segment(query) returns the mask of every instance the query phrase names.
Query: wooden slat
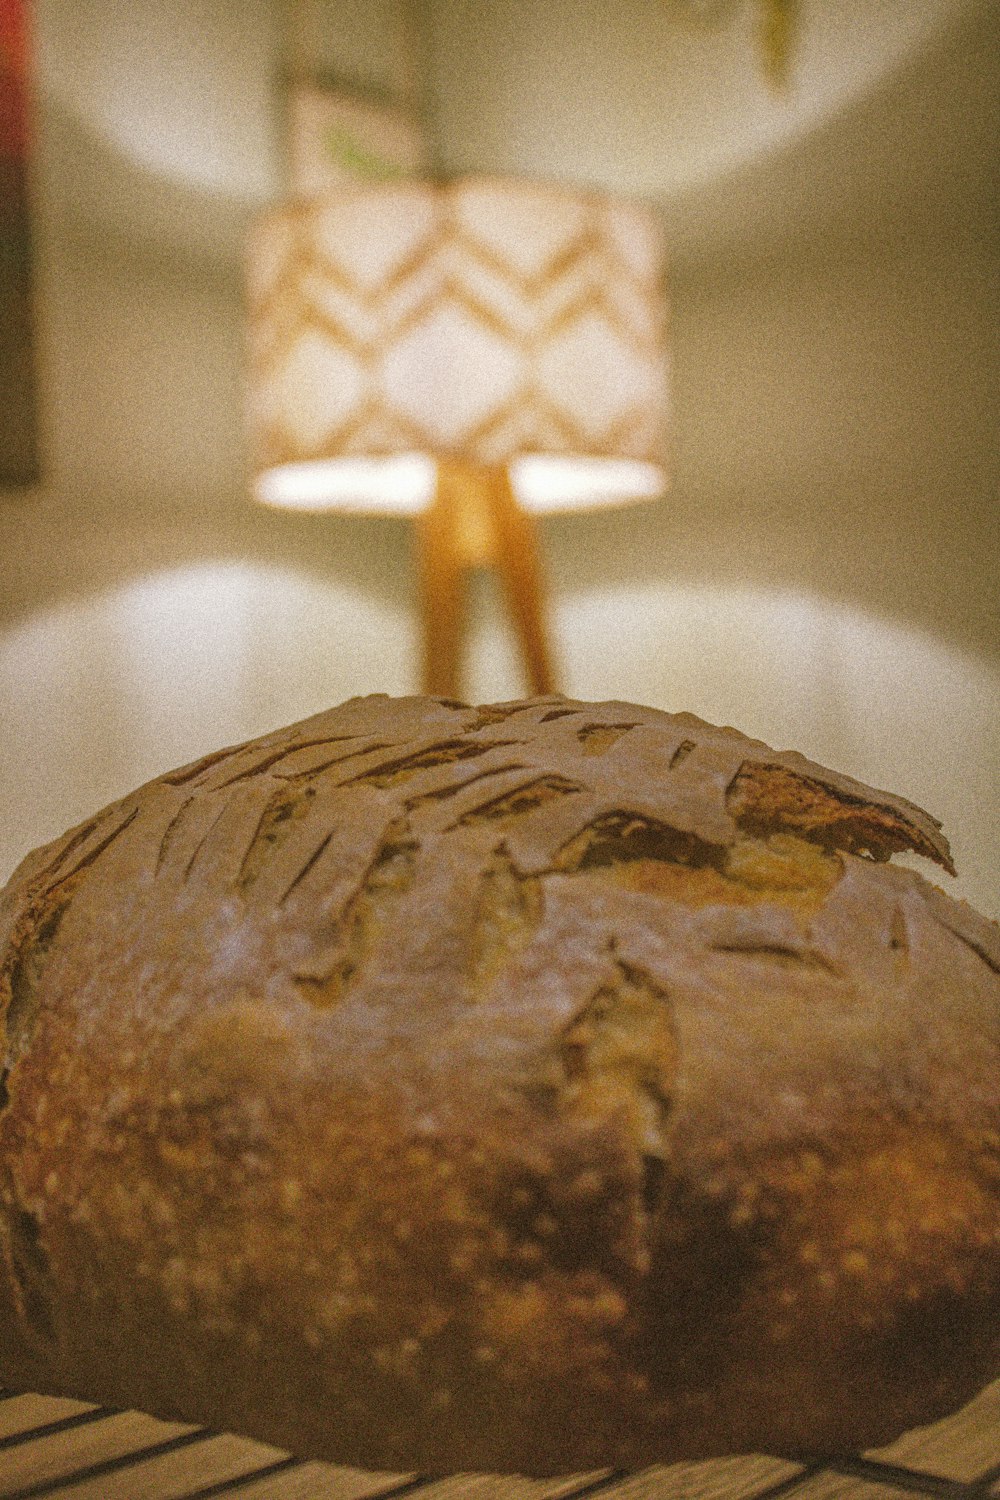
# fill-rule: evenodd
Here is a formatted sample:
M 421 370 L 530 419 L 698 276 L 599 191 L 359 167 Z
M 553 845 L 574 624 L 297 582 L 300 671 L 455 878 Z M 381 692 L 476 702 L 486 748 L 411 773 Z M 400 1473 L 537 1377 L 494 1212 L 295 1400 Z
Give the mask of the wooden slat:
M 164 1424 L 133 1411 L 110 1415 L 70 1431 L 54 1433 L 0 1453 L 0 1495 L 6 1500 L 30 1487 L 52 1484 L 69 1474 L 117 1459 L 126 1454 L 153 1444 L 171 1441 L 192 1429 L 176 1424 Z M 109 1479 L 105 1492 L 110 1497 L 114 1492 Z
M 902 1470 L 895 1480 L 878 1481 L 874 1477 L 852 1476 L 827 1470 L 815 1476 L 794 1490 L 794 1500 L 906 1500 L 906 1496 L 923 1495 L 937 1496 L 941 1500 L 959 1500 L 967 1492 L 959 1483 L 939 1476 L 914 1474 L 908 1477 Z
M 302 1462 L 289 1454 L 263 1465 L 258 1465 L 229 1478 L 212 1482 L 186 1493 L 184 1500 L 224 1500 L 225 1496 L 244 1495 L 250 1484 L 272 1479 L 291 1470 L 300 1467 Z
M 197 1491 L 240 1480 L 249 1473 L 288 1459 L 275 1450 L 227 1435 L 211 1435 L 184 1448 L 162 1452 L 111 1472 L 95 1474 L 57 1490 L 58 1500 L 121 1500 L 133 1496 L 148 1500 L 186 1500 Z
M 69 1399 L 26 1395 L 12 1395 L 0 1404 L 0 1441 L 19 1434 L 77 1414 L 94 1410 L 90 1404 Z
M 755 1500 L 756 1496 L 788 1493 L 804 1473 L 801 1465 L 760 1456 L 752 1456 L 653 1468 L 619 1481 L 601 1500 L 662 1500 L 682 1497 L 686 1500 Z M 545 1500 L 563 1500 L 564 1491 L 548 1487 L 545 1492 Z
M 359 1500 L 363 1496 L 379 1490 L 377 1477 L 314 1462 L 306 1462 L 279 1474 L 264 1474 L 258 1480 L 249 1482 L 234 1492 L 238 1500 Z
M 891 1446 L 873 1453 L 873 1458 L 937 1472 L 953 1478 L 970 1481 L 1000 1459 L 1000 1380 L 955 1415 L 933 1425 L 913 1430 Z
M 599 1473 L 546 1481 L 466 1475 L 435 1481 L 369 1473 L 294 1458 L 245 1439 L 162 1422 L 134 1412 L 104 1412 L 77 1401 L 0 1392 L 0 1500 L 228 1500 L 451 1500 L 696 1500 L 900 1500 L 907 1494 L 937 1495 L 944 1500 L 1000 1500 L 1000 1382 L 951 1419 L 907 1435 L 890 1448 L 858 1460 L 805 1467 L 760 1455 L 659 1468 L 628 1476 Z

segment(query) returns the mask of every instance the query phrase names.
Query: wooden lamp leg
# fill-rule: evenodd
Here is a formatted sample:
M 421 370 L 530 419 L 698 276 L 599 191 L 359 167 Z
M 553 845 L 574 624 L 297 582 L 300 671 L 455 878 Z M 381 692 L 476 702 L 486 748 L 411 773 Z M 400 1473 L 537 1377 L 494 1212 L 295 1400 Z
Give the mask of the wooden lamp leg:
M 497 569 L 515 627 L 531 693 L 549 695 L 555 688 L 543 617 L 541 577 L 533 519 L 518 505 L 506 468 L 475 467 L 444 459 L 439 462 L 435 495 L 431 505 L 418 517 L 418 548 L 423 627 L 422 691 L 434 696 L 459 697 L 465 602 L 465 574 L 471 568 L 485 566 Z
M 423 629 L 422 691 L 427 694 L 454 698 L 458 696 L 464 605 L 464 560 L 461 552 L 457 510 L 461 500 L 455 476 L 444 463 L 438 469 L 436 492 L 433 501 L 417 520 L 419 572 Z
M 543 591 L 534 520 L 517 502 L 506 466 L 490 472 L 490 481 L 496 548 L 494 563 L 500 574 L 517 634 L 532 695 L 548 695 L 554 691 L 554 679 L 542 605 Z

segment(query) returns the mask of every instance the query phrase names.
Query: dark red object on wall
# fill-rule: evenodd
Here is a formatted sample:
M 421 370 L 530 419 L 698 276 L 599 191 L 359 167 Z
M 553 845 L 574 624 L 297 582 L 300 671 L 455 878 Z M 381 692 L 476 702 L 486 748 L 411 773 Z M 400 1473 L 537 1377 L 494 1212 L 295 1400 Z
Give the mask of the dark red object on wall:
M 26 0 L 0 0 L 0 485 L 26 485 L 39 477 L 31 270 L 31 244 L 28 185 L 29 95 Z

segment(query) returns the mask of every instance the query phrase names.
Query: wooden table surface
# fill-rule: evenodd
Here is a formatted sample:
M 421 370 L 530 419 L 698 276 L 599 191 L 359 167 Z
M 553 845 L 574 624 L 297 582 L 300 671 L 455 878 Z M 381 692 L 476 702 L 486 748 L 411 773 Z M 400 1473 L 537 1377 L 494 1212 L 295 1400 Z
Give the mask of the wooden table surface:
M 568 1500 L 597 1495 L 604 1500 L 763 1500 L 786 1495 L 797 1500 L 895 1500 L 914 1494 L 977 1500 L 1000 1496 L 1000 1381 L 959 1414 L 935 1426 L 913 1431 L 890 1448 L 853 1460 L 806 1467 L 766 1457 L 747 1457 L 649 1470 L 637 1475 L 589 1474 L 552 1482 L 470 1475 L 434 1481 L 412 1476 L 377 1475 L 298 1459 L 244 1439 L 158 1421 L 135 1412 L 114 1412 L 75 1401 L 0 1392 L 0 1500 L 207 1500 L 216 1496 L 235 1496 L 242 1500 L 381 1500 L 412 1495 L 424 1500 Z

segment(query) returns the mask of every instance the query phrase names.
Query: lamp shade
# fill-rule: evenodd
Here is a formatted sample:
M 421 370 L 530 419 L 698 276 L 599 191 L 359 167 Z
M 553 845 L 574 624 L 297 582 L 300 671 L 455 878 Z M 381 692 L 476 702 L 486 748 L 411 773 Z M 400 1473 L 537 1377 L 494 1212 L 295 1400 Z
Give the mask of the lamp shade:
M 591 193 L 509 179 L 469 178 L 442 184 L 415 181 L 350 187 L 287 201 L 259 220 L 249 243 L 250 417 L 256 495 L 266 503 L 313 508 L 415 513 L 429 505 L 440 460 L 506 468 L 519 502 L 532 511 L 570 509 L 654 496 L 664 489 L 666 426 L 665 298 L 662 233 L 654 215 L 641 205 Z

